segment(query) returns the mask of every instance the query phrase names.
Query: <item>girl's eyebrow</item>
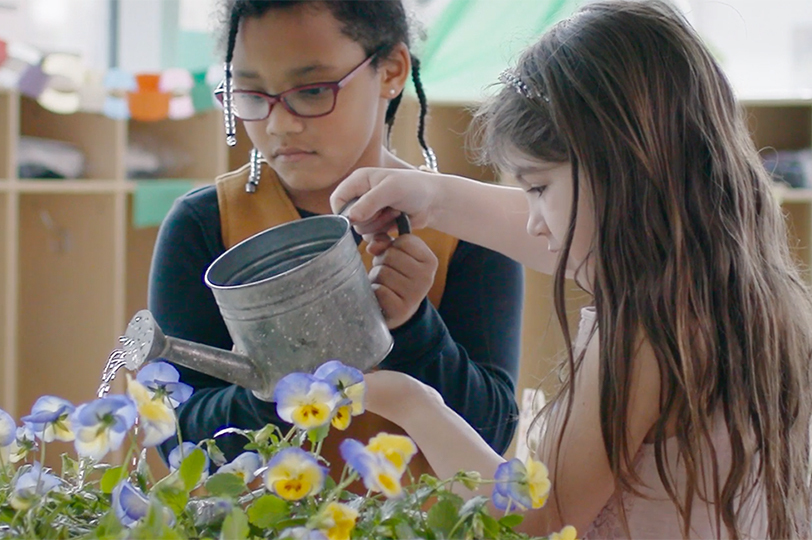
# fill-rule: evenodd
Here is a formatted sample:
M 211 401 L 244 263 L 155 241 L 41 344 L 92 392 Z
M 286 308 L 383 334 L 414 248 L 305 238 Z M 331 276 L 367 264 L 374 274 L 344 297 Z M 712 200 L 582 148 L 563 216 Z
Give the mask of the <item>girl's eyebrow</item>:
M 295 68 L 288 71 L 287 76 L 290 78 L 296 78 L 315 73 L 330 71 L 332 67 L 322 64 L 314 64 Z M 263 79 L 257 71 L 239 69 L 235 71 L 235 76 L 243 79 L 256 80 Z

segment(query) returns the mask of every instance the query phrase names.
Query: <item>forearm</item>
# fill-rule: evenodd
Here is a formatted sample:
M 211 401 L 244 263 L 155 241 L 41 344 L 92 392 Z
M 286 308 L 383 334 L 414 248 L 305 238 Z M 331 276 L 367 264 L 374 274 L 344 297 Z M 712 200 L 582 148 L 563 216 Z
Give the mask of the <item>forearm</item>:
M 464 419 L 449 407 L 440 403 L 440 396 L 425 395 L 410 401 L 410 406 L 401 408 L 392 420 L 403 428 L 425 455 L 437 477 L 443 479 L 449 478 L 460 471 L 475 471 L 480 473 L 483 479 L 492 479 L 499 464 L 503 463 L 504 459 L 492 449 Z M 460 494 L 467 498 L 478 494 L 489 496 L 492 487 L 488 484 L 475 493 L 468 491 Z
M 507 450 L 513 436 L 518 411 L 515 399 L 515 387 L 508 370 L 486 362 L 478 363 L 470 358 L 466 349 L 455 342 L 438 313 L 428 302 L 424 301 L 414 318 L 395 332 L 395 347 L 389 357 L 381 364 L 381 368 L 395 370 L 409 375 L 439 391 L 446 404 L 460 414 L 496 452 L 501 453 Z M 475 351 L 480 347 L 472 347 Z
M 436 195 L 429 216 L 429 226 L 475 244 L 494 250 L 535 270 L 551 274 L 554 269 L 555 258 L 549 253 L 546 241 L 529 235 L 526 230 L 528 218 L 528 204 L 522 189 L 485 183 L 458 176 L 443 175 L 436 187 Z

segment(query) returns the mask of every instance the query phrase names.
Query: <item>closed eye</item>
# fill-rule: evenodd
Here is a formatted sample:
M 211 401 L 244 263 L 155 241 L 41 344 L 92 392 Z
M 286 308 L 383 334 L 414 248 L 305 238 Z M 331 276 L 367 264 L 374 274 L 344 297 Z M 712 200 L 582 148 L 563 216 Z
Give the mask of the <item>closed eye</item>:
M 541 195 L 546 189 L 548 185 L 540 185 L 538 186 L 533 186 L 526 189 L 526 193 L 532 193 L 537 195 Z

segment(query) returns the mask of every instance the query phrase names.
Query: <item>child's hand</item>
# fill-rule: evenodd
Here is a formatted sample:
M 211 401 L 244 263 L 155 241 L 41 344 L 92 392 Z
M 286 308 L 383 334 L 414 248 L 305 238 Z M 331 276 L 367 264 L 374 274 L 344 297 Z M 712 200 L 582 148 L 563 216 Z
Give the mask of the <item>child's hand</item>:
M 362 168 L 354 171 L 332 193 L 330 201 L 334 212 L 340 212 L 350 200 L 359 198 L 349 211 L 349 219 L 360 234 L 370 234 L 379 233 L 392 227 L 395 217 L 402 212 L 409 216 L 413 228 L 420 229 L 431 226 L 431 217 L 437 197 L 438 173 L 415 170 Z
M 377 234 L 369 239 L 368 251 L 374 256 L 371 270 L 369 276 L 375 293 L 384 315 L 388 328 L 395 329 L 409 320 L 416 312 L 421 302 L 427 295 L 433 283 L 438 264 L 437 258 L 423 240 L 413 234 L 406 234 L 394 239 L 385 234 Z

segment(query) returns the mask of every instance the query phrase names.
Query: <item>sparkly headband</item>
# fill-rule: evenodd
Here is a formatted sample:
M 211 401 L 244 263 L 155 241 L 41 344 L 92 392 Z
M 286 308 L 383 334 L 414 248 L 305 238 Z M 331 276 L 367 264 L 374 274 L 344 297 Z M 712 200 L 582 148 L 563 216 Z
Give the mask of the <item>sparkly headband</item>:
M 540 98 L 549 103 L 549 98 L 536 90 L 529 87 L 523 80 L 510 70 L 504 70 L 499 77 L 499 81 L 504 84 L 513 88 L 517 92 L 527 98 L 530 99 Z

